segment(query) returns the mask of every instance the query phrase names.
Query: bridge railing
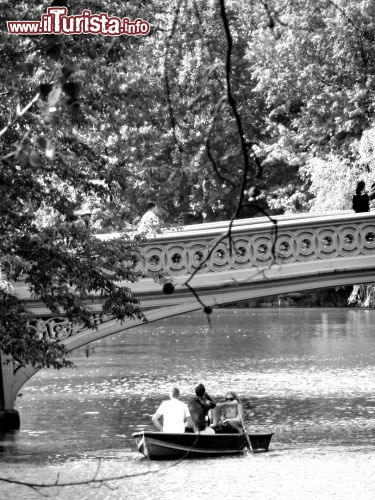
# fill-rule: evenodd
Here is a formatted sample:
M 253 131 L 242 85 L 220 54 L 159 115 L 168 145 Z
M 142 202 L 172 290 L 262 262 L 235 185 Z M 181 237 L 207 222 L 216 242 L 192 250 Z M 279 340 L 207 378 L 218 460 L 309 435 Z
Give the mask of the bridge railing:
M 186 226 L 180 230 L 169 230 L 162 234 L 150 238 L 139 246 L 136 269 L 146 274 L 153 273 L 167 273 L 171 275 L 188 275 L 201 266 L 200 272 L 207 273 L 234 270 L 264 267 L 273 264 L 282 264 L 369 254 L 375 251 L 375 212 L 357 214 L 346 212 L 314 213 L 273 217 L 275 224 L 265 217 L 237 220 L 233 225 L 230 236 L 222 240 L 223 235 L 227 232 L 229 225 L 228 221 L 190 226 Z M 104 240 L 118 237 L 118 233 L 97 236 Z M 215 247 L 211 255 L 207 258 L 210 250 Z

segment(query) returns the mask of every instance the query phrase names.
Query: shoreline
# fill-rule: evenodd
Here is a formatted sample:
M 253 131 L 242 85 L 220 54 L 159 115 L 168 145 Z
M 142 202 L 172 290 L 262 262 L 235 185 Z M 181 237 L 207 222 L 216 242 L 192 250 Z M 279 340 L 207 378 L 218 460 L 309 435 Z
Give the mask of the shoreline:
M 186 498 L 186 487 L 190 484 L 189 495 L 193 500 L 200 498 L 200 482 L 191 482 L 191 478 L 198 474 L 210 477 L 210 497 L 223 498 L 227 497 L 244 500 L 248 498 L 267 500 L 292 499 L 314 499 L 318 496 L 322 499 L 352 500 L 353 496 L 353 488 L 355 484 L 355 496 L 368 500 L 375 497 L 375 484 L 372 478 L 372 473 L 375 462 L 375 449 L 368 446 L 292 448 L 285 450 L 271 449 L 268 453 L 258 454 L 248 454 L 238 457 L 215 458 L 206 460 L 192 459 L 180 462 L 164 461 L 149 461 L 138 457 L 134 452 L 119 451 L 114 453 L 106 450 L 93 456 L 67 460 L 64 464 L 55 464 L 40 466 L 18 464 L 16 474 L 14 468 L 5 463 L 0 476 L 26 481 L 41 483 L 53 483 L 60 473 L 60 482 L 66 483 L 95 477 L 98 465 L 98 459 L 101 458 L 100 473 L 97 477 L 108 477 L 129 476 L 123 479 L 109 482 L 110 488 L 87 485 L 60 487 L 52 486 L 47 490 L 43 489 L 44 494 L 55 495 L 64 500 L 75 498 L 89 499 L 95 496 L 96 500 L 113 499 L 141 500 L 170 498 L 181 499 Z M 40 498 L 40 493 L 19 485 L 0 483 L 3 496 L 11 500 Z

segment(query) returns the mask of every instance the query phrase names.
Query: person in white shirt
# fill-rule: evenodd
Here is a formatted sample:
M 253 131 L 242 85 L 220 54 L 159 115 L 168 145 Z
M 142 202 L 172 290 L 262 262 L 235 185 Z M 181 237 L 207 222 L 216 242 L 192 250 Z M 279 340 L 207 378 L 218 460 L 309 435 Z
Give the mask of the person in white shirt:
M 187 425 L 193 428 L 195 427 L 191 418 L 189 410 L 186 404 L 179 400 L 180 392 L 178 388 L 174 388 L 169 392 L 170 400 L 163 401 L 156 411 L 152 418 L 152 421 L 158 430 L 167 433 L 184 433 Z M 162 426 L 159 420 L 163 416 L 163 424 Z
M 137 227 L 137 234 L 143 234 L 146 236 L 153 236 L 157 232 L 160 227 L 160 220 L 158 216 L 157 217 L 158 207 L 154 201 L 150 201 L 147 206 L 147 211 L 142 217 Z

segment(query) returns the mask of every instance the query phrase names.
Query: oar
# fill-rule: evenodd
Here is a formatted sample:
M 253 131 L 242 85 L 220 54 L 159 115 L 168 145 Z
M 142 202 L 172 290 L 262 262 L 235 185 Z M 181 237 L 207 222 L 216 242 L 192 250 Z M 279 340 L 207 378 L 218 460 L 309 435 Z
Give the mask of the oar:
M 241 414 L 239 412 L 239 416 L 241 423 L 244 434 L 249 448 L 249 450 L 253 452 L 253 450 L 249 436 L 246 431 L 246 430 L 243 418 Z

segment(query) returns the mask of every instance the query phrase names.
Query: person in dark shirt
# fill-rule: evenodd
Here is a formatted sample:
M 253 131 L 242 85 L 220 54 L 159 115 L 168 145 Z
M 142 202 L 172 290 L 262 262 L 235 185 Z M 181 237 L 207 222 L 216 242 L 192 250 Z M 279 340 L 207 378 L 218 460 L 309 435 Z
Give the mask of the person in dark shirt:
M 369 212 L 369 204 L 370 198 L 366 191 L 365 190 L 365 182 L 362 180 L 357 182 L 356 193 L 357 194 L 353 195 L 352 202 L 352 207 L 354 211 L 354 212 L 358 213 L 365 212 Z
M 199 432 L 204 431 L 208 428 L 209 424 L 208 416 L 209 410 L 215 408 L 216 404 L 208 394 L 206 393 L 204 385 L 200 383 L 196 386 L 195 391 L 196 396 L 189 401 L 188 406 L 190 413 L 192 419 L 196 427 Z
M 238 219 L 240 219 L 265 216 L 269 211 L 268 205 L 264 199 L 258 199 L 261 194 L 261 190 L 256 186 L 251 186 L 244 194 L 244 201 L 238 215 Z

